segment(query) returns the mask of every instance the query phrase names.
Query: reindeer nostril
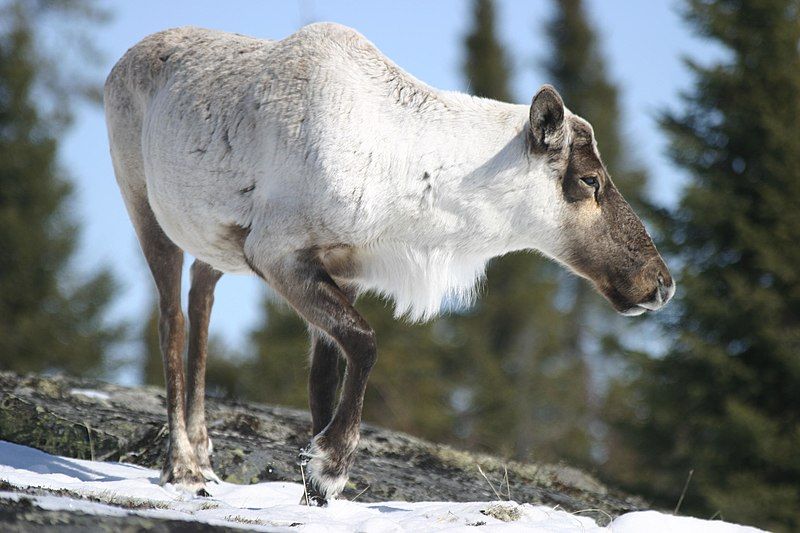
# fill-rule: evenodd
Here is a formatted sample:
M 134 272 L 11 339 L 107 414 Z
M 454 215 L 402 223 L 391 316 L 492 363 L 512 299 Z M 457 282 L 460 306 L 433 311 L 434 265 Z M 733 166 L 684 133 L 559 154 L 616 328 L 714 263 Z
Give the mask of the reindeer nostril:
M 657 278 L 658 286 L 658 292 L 663 303 L 667 303 L 671 299 L 675 292 L 675 285 L 672 279 L 660 272 Z
M 651 290 L 649 300 L 638 303 L 638 306 L 646 310 L 656 311 L 665 305 L 673 296 L 675 289 L 673 281 L 668 272 L 663 268 L 656 267 L 648 272 L 648 285 Z M 656 273 L 656 286 L 654 289 L 651 284 L 653 279 L 651 276 Z

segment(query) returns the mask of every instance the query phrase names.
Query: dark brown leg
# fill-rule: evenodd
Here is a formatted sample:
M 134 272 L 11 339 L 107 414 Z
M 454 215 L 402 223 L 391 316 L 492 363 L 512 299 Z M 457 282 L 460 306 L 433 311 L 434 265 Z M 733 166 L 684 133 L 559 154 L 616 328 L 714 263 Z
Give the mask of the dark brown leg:
M 169 440 L 166 462 L 162 470 L 161 483 L 175 483 L 194 491 L 203 491 L 204 479 L 196 460 L 194 451 L 189 442 L 185 421 L 185 389 L 183 364 L 184 322 L 180 299 L 183 252 L 163 233 L 147 203 L 144 199 L 136 205 L 131 214 L 141 246 L 158 290 L 160 311 L 159 333 L 165 371 Z
M 309 331 L 311 339 L 311 362 L 308 385 L 309 393 L 309 405 L 312 417 L 312 435 L 317 435 L 329 424 L 333 417 L 337 390 L 339 383 L 339 370 L 338 366 L 342 353 L 335 341 L 314 327 L 310 327 Z M 350 303 L 354 303 L 356 291 L 352 288 L 342 287 L 342 291 L 347 297 Z
M 363 400 L 369 373 L 377 358 L 376 342 L 374 332 L 353 306 L 350 299 L 331 278 L 313 251 L 302 251 L 274 263 L 255 266 L 275 290 L 283 296 L 311 325 L 325 334 L 338 345 L 348 362 L 341 397 L 332 419 L 322 431 L 316 435 L 304 453 L 308 491 L 311 503 L 323 505 L 342 490 L 347 480 L 348 469 L 352 463 L 358 442 Z M 320 399 L 328 393 L 330 389 L 320 389 Z
M 214 288 L 223 274 L 200 260 L 195 260 L 191 268 L 191 286 L 189 294 L 189 308 L 188 312 L 190 325 L 188 359 L 188 369 L 189 379 L 187 395 L 187 430 L 189 441 L 195 452 L 197 462 L 206 480 L 219 482 L 210 464 L 210 451 L 204 410 L 205 385 L 209 322 L 214 299 Z
M 339 383 L 339 375 L 338 364 L 340 356 L 340 350 L 334 341 L 325 338 L 325 334 L 312 330 L 315 328 L 310 328 L 310 333 L 312 346 L 311 362 L 308 385 L 309 397 L 309 403 L 312 419 L 312 435 L 317 435 L 327 426 L 333 417 L 337 390 Z

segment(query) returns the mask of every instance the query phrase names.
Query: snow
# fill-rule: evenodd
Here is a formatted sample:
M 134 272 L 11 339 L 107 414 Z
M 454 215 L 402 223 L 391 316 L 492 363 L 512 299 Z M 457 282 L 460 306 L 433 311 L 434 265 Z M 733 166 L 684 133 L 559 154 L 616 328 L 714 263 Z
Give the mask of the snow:
M 195 521 L 254 530 L 328 532 L 472 531 L 480 525 L 480 531 L 525 532 L 636 533 L 640 532 L 739 533 L 762 531 L 757 529 L 723 522 L 668 515 L 652 511 L 628 513 L 617 518 L 606 527 L 598 526 L 592 518 L 548 507 L 510 502 L 395 502 L 365 503 L 342 500 L 333 501 L 326 509 L 299 505 L 303 489 L 299 483 L 269 482 L 252 485 L 212 484 L 208 487 L 211 497 L 201 498 L 182 492 L 173 486 L 159 487 L 157 471 L 129 464 L 86 461 L 55 456 L 27 447 L 0 441 L 0 479 L 16 487 L 69 491 L 69 495 L 41 495 L 31 496 L 37 506 L 50 510 L 69 510 L 98 515 L 118 516 L 132 514 L 168 519 Z M 21 495 L 11 492 L 0 492 L 0 499 L 18 499 Z M 494 516 L 512 519 L 506 523 Z
M 70 390 L 70 394 L 83 396 L 88 398 L 104 400 L 110 400 L 110 395 L 104 392 L 91 389 L 84 389 L 74 388 Z

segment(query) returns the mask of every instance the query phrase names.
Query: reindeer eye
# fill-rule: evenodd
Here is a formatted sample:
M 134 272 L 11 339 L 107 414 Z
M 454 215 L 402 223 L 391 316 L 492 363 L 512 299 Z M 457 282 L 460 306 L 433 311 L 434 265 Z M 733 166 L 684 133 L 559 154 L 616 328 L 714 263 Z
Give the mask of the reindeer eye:
M 582 177 L 581 180 L 584 183 L 588 186 L 592 187 L 596 190 L 599 189 L 599 182 L 597 178 L 595 177 Z

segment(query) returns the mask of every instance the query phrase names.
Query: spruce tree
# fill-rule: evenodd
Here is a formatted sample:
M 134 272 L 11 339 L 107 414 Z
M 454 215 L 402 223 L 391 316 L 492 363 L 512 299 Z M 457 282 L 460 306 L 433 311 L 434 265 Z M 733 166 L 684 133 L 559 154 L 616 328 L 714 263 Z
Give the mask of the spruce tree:
M 600 49 L 596 31 L 588 21 L 583 0 L 554 0 L 555 13 L 546 28 L 551 49 L 543 65 L 549 81 L 555 85 L 572 111 L 586 119 L 592 124 L 602 158 L 615 183 L 641 216 L 647 217 L 649 204 L 644 197 L 645 172 L 635 164 L 634 157 L 624 148 L 618 89 L 609 78 L 605 61 Z M 573 431 L 601 450 L 606 446 L 596 435 L 589 438 L 588 427 L 597 427 L 603 418 L 603 394 L 605 377 L 598 375 L 597 369 L 608 366 L 608 351 L 616 352 L 623 343 L 621 337 L 641 324 L 645 318 L 635 320 L 620 318 L 602 297 L 584 280 L 562 272 L 559 283 L 560 307 L 567 317 L 560 322 L 561 329 L 556 350 L 564 367 L 572 374 L 562 382 L 562 387 L 575 387 L 585 392 L 583 396 L 573 392 L 575 403 L 566 409 L 569 423 L 578 426 Z M 572 459 L 583 466 L 594 463 L 598 457 L 589 457 L 589 448 L 584 448 L 585 454 Z
M 57 96 L 59 116 L 51 115 L 41 104 L 43 94 L 48 94 L 45 78 L 53 78 L 53 65 L 46 63 L 36 45 L 33 18 L 49 6 L 37 7 L 32 3 L 12 2 L 0 6 L 4 24 L 0 32 L 0 355 L 0 369 L 23 372 L 63 370 L 76 374 L 101 373 L 104 355 L 110 345 L 120 337 L 120 328 L 108 326 L 104 319 L 107 307 L 114 293 L 114 284 L 109 271 L 102 270 L 82 281 L 70 271 L 69 265 L 77 243 L 77 224 L 66 212 L 72 189 L 57 163 L 58 137 L 64 130 L 68 100 L 62 94 Z M 64 7 L 76 7 L 77 2 L 64 2 Z
M 615 183 L 628 200 L 635 204 L 639 203 L 646 180 L 644 173 L 635 163 L 624 147 L 622 130 L 618 88 L 609 78 L 605 61 L 601 52 L 595 29 L 589 24 L 583 0 L 554 0 L 556 10 L 552 19 L 546 24 L 551 51 L 544 63 L 544 67 L 550 81 L 557 87 L 568 106 L 573 112 L 587 119 L 592 124 L 602 158 Z
M 515 254 L 494 261 L 489 269 L 486 290 L 475 311 L 464 317 L 476 338 L 468 341 L 478 377 L 474 400 L 474 445 L 519 456 L 554 461 L 566 460 L 579 465 L 592 465 L 592 445 L 598 439 L 589 432 L 599 422 L 598 392 L 592 370 L 605 362 L 601 347 L 620 344 L 613 336 L 623 326 L 604 300 L 585 281 L 564 272 L 551 262 L 525 254 Z M 609 81 L 593 28 L 588 23 L 582 2 L 578 0 L 555 1 L 555 14 L 546 26 L 551 48 L 544 65 L 548 81 L 556 85 L 573 111 L 592 122 L 605 163 L 621 190 L 638 205 L 642 194 L 644 175 L 622 148 L 617 88 Z M 481 90 L 479 94 L 501 99 L 508 93 L 507 68 L 476 68 L 481 65 L 507 65 L 507 61 L 488 21 L 494 20 L 491 2 L 475 2 L 473 34 L 467 37 L 468 58 L 464 68 L 471 88 Z
M 466 51 L 466 60 L 463 66 L 464 73 L 468 83 L 468 91 L 475 95 L 507 102 L 512 101 L 509 89 L 509 62 L 502 45 L 496 37 L 495 6 L 493 0 L 474 0 L 472 12 L 472 27 L 470 33 L 465 37 L 464 44 Z
M 588 456 L 588 440 L 573 414 L 585 407 L 584 386 L 573 386 L 576 372 L 575 363 L 560 357 L 560 331 L 564 317 L 554 306 L 558 290 L 556 266 L 530 253 L 516 253 L 492 261 L 487 270 L 487 280 L 476 308 L 449 319 L 467 338 L 464 343 L 465 359 L 470 366 L 466 372 L 465 389 L 470 397 L 469 408 L 465 414 L 468 429 L 463 442 L 469 446 L 523 459 L 533 457 L 544 460 L 578 459 Z M 473 3 L 472 28 L 465 40 L 466 56 L 463 69 L 469 90 L 474 94 L 503 101 L 510 101 L 508 58 L 496 35 L 494 3 L 488 0 L 478 0 Z
M 725 48 L 725 57 L 712 63 L 687 60 L 696 82 L 683 97 L 682 110 L 665 113 L 661 124 L 671 139 L 671 157 L 693 177 L 663 232 L 675 265 L 681 265 L 675 319 L 668 323 L 674 343 L 664 358 L 640 360 L 641 378 L 616 392 L 627 399 L 627 407 L 616 412 L 621 444 L 615 476 L 664 505 L 675 506 L 690 470 L 694 472 L 683 502 L 683 512 L 749 523 L 777 531 L 800 530 L 800 337 L 800 216 L 800 136 L 796 135 L 800 117 L 800 2 L 793 0 L 691 0 L 686 4 L 685 19 L 703 36 Z
M 274 295 L 269 295 L 264 298 L 264 320 L 251 334 L 251 343 L 254 349 L 253 359 L 249 363 L 251 370 L 246 386 L 246 397 L 260 401 L 303 408 L 308 407 L 307 385 L 309 341 L 307 328 L 304 322 L 289 306 Z

